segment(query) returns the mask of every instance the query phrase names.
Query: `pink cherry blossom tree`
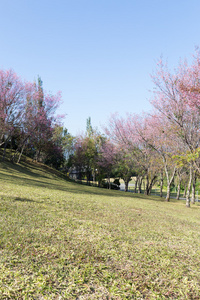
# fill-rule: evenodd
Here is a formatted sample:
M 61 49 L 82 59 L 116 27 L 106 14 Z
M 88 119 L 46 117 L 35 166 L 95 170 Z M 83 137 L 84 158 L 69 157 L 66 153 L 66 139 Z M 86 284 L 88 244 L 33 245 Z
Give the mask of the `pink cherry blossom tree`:
M 200 169 L 199 151 L 200 147 L 200 130 L 199 126 L 200 122 L 199 99 L 198 83 L 199 79 L 199 55 L 194 59 L 194 63 L 190 66 L 185 62 L 181 62 L 178 67 L 174 72 L 170 72 L 167 67 L 161 60 L 159 63 L 156 71 L 152 76 L 154 84 L 155 84 L 154 97 L 151 102 L 156 111 L 157 111 L 169 126 L 171 129 L 171 134 L 174 138 L 173 139 L 179 141 L 179 145 L 181 144 L 182 151 L 180 150 L 177 144 L 177 151 L 173 154 L 180 160 L 184 160 L 188 165 L 188 169 L 196 169 L 199 173 Z M 189 207 L 189 201 L 186 201 L 186 206 Z M 191 170 L 190 174 L 192 174 L 194 170 Z
M 109 189 L 111 188 L 111 184 L 110 179 L 111 173 L 116 166 L 118 155 L 117 149 L 113 143 L 109 140 L 105 138 L 102 138 L 101 141 L 98 154 L 97 161 L 97 169 L 101 180 L 102 176 L 101 175 L 105 174 L 107 176 L 108 180 L 108 185 Z M 100 181 L 99 184 L 100 186 Z
M 21 121 L 21 138 L 17 148 L 13 156 L 13 162 L 19 152 L 18 163 L 20 159 L 25 146 L 30 145 L 35 148 L 36 154 L 36 160 L 39 160 L 40 155 L 42 150 L 43 152 L 51 140 L 53 142 L 53 129 L 55 125 L 60 123 L 60 118 L 56 116 L 56 110 L 61 102 L 61 94 L 51 95 L 44 93 L 41 87 L 31 83 L 27 83 L 25 86 L 25 92 L 26 98 L 24 103 L 23 112 L 23 117 Z
M 123 118 L 116 115 L 112 115 L 109 121 L 109 125 L 106 129 L 106 133 L 110 138 L 116 144 L 118 148 L 121 152 L 121 157 L 120 161 L 122 162 L 121 166 L 127 166 L 126 171 L 124 170 L 125 174 L 129 174 L 127 177 L 129 182 L 131 179 L 131 177 L 135 172 L 137 175 L 135 182 L 135 189 L 138 184 L 138 191 L 141 192 L 141 187 L 143 179 L 145 178 L 146 185 L 145 192 L 146 194 L 150 194 L 152 187 L 155 182 L 157 178 L 155 164 L 151 158 L 153 155 L 155 158 L 155 150 L 153 154 L 151 147 L 140 137 L 137 132 L 135 126 L 137 122 L 137 115 L 128 115 L 127 118 Z M 126 179 L 125 187 L 128 183 Z
M 167 192 L 166 201 L 169 201 L 170 197 L 170 188 L 175 175 L 176 170 L 176 166 L 174 164 L 173 159 L 173 155 L 175 147 L 175 140 L 171 139 L 171 134 L 169 130 L 169 124 L 163 122 L 163 119 L 158 116 L 154 114 L 155 115 L 139 116 L 133 116 L 130 127 L 134 128 L 133 133 L 135 135 L 142 141 L 145 146 L 145 152 L 152 150 L 150 157 L 149 155 L 148 162 L 150 162 L 152 158 L 156 162 L 155 158 L 153 158 L 153 154 L 156 152 L 159 157 L 158 161 L 160 164 L 161 160 L 165 171 L 167 182 Z M 157 170 L 155 170 L 155 174 L 157 174 L 159 169 L 163 169 L 158 166 Z
M 25 91 L 24 84 L 18 76 L 11 70 L 3 71 L 5 70 L 0 70 L 0 146 L 4 145 L 4 148 L 6 148 L 8 142 L 11 138 L 14 133 L 15 129 L 20 127 L 23 116 L 23 110 L 25 99 L 25 95 L 26 95 Z

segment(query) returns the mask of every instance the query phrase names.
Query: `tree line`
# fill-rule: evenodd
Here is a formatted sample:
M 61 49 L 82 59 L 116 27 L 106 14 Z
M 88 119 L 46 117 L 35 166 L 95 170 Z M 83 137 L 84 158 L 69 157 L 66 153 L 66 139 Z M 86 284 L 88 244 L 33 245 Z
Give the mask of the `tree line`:
M 178 67 L 174 70 L 170 71 L 167 65 L 161 59 L 158 63 L 155 71 L 152 75 L 152 79 L 154 84 L 154 89 L 151 101 L 152 109 L 150 113 L 136 114 L 127 114 L 127 116 L 122 118 L 117 114 L 112 114 L 104 131 L 104 135 L 99 135 L 97 132 L 87 131 L 87 135 L 78 137 L 75 147 L 73 158 L 73 163 L 78 169 L 86 172 L 88 181 L 92 171 L 98 173 L 99 179 L 106 174 L 109 179 L 111 172 L 118 169 L 118 175 L 124 179 L 126 192 L 128 189 L 128 184 L 133 174 L 135 174 L 135 189 L 140 192 L 142 183 L 145 184 L 145 194 L 149 195 L 153 185 L 157 182 L 160 187 L 160 194 L 162 197 L 163 191 L 163 183 L 165 178 L 167 189 L 166 201 L 170 201 L 170 196 L 172 184 L 176 181 L 177 191 L 177 200 L 180 196 L 181 185 L 185 187 L 186 206 L 190 208 L 190 203 L 195 201 L 195 192 L 196 180 L 200 173 L 200 161 L 199 157 L 200 149 L 200 54 L 197 50 L 190 65 L 185 61 L 179 63 Z
M 177 199 L 180 199 L 180 192 L 183 187 L 186 198 L 186 206 L 190 208 L 190 202 L 195 203 L 195 194 L 196 180 L 200 173 L 200 161 L 199 157 L 200 149 L 200 52 L 197 50 L 190 65 L 185 61 L 178 64 L 177 68 L 171 71 L 161 59 L 157 64 L 156 70 L 152 75 L 154 86 L 153 94 L 150 101 L 152 106 L 151 112 L 140 114 L 129 113 L 125 117 L 121 117 L 117 114 L 112 114 L 102 133 L 92 127 L 90 117 L 87 121 L 86 132 L 74 138 L 62 125 L 60 117 L 55 114 L 61 102 L 61 94 L 52 95 L 44 92 L 42 80 L 39 76 L 37 82 L 24 82 L 11 70 L 6 71 L 0 70 L 0 145 L 3 160 L 7 154 L 6 149 L 10 149 L 10 161 L 19 162 L 23 152 L 37 161 L 41 161 L 57 168 L 63 168 L 76 171 L 80 179 L 85 176 L 89 185 L 91 178 L 98 182 L 99 187 L 103 185 L 105 176 L 108 180 L 108 187 L 111 187 L 110 176 L 124 179 L 126 192 L 130 181 L 134 175 L 135 185 L 135 191 L 140 193 L 144 185 L 145 194 L 149 195 L 155 182 L 160 188 L 160 196 L 163 196 L 163 185 L 165 181 L 167 189 L 166 201 L 170 201 L 171 186 L 176 182 L 177 190 Z

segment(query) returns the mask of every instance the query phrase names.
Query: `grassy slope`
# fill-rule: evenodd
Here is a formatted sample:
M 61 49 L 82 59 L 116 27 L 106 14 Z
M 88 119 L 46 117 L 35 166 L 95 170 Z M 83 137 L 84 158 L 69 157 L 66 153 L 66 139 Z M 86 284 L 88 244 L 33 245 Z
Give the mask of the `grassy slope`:
M 165 203 L 158 198 L 141 196 L 84 186 L 69 182 L 49 172 L 48 168 L 42 169 L 35 165 L 22 164 L 18 167 L 8 163 L 1 163 L 0 168 L 0 267 L 0 299 L 151 299 L 199 299 L 200 291 L 200 251 L 199 247 L 200 233 L 200 206 L 196 205 L 189 209 L 185 208 L 185 203 L 181 201 L 177 202 Z

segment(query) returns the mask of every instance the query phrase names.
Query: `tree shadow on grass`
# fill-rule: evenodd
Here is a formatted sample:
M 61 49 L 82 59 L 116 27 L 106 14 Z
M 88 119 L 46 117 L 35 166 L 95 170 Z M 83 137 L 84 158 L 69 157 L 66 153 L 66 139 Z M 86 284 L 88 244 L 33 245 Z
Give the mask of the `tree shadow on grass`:
M 39 201 L 24 197 L 18 197 L 12 196 L 4 195 L 0 197 L 1 200 L 6 200 L 14 202 L 19 202 L 17 201 L 21 202 L 25 202 L 36 203 L 43 203 L 43 201 Z
M 34 167 L 31 166 L 31 169 L 29 165 L 25 164 L 26 163 L 22 164 L 18 165 L 19 164 L 13 164 L 9 162 L 7 162 L 3 164 L 2 169 L 3 169 L 11 173 L 14 172 L 18 172 L 25 175 L 38 178 L 41 177 L 45 178 L 49 178 L 48 176 L 42 175 L 38 173 L 38 172 L 40 168 Z M 37 171 L 35 172 L 31 171 L 33 170 Z
M 16 201 L 25 202 L 40 203 L 41 203 L 41 201 L 37 201 L 27 198 L 22 197 L 24 198 L 21 197 L 13 197 L 13 201 L 15 202 Z
M 65 178 L 56 170 L 51 169 L 47 166 L 33 163 L 29 162 L 23 162 L 19 164 L 13 164 L 9 162 L 5 162 L 1 167 L 9 172 L 6 174 L 0 173 L 0 179 L 14 184 L 25 186 L 40 187 L 67 192 L 78 194 L 96 195 L 100 196 L 111 197 L 117 197 L 126 198 L 139 199 L 152 200 L 158 202 L 165 202 L 165 199 L 153 195 L 147 196 L 143 194 L 137 194 L 129 192 L 109 190 L 107 189 L 90 186 L 83 184 L 77 183 Z M 53 179 L 44 174 L 54 175 Z M 171 202 L 175 202 L 179 200 L 171 199 Z M 52 183 L 56 181 L 55 180 L 59 182 L 57 183 Z M 62 184 L 58 183 L 62 180 Z M 32 178 L 27 178 L 26 176 L 30 177 Z
M 54 183 L 48 178 L 50 182 L 42 180 L 42 177 L 46 180 L 46 177 L 40 176 L 40 177 L 27 178 L 25 177 L 7 174 L 0 174 L 0 180 L 3 179 L 4 181 L 19 185 L 33 187 L 38 187 L 46 189 L 58 190 L 64 192 L 77 194 L 84 195 L 82 194 L 89 195 L 94 195 L 106 197 L 127 198 L 137 199 L 152 200 L 158 202 L 165 202 L 164 199 L 157 196 L 147 196 L 143 194 L 137 194 L 118 190 L 118 191 L 111 190 L 90 186 L 85 185 L 74 182 L 70 182 L 66 180 L 60 178 L 64 184 Z M 23 198 L 19 198 L 14 201 L 27 201 L 31 202 L 30 199 Z

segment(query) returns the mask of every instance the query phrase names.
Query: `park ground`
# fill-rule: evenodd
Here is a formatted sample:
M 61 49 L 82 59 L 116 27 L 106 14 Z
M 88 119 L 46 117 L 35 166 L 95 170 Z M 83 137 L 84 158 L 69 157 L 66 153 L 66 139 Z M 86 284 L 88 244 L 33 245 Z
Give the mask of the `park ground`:
M 200 291 L 200 250 L 199 246 L 200 238 L 200 207 L 198 203 L 187 209 L 184 201 L 173 200 L 168 203 L 156 196 L 147 196 L 104 189 L 87 186 L 68 181 L 57 172 L 42 165 L 26 162 L 16 165 L 6 162 L 0 164 L 0 180 L 1 184 L 0 195 L 0 299 L 75 299 L 79 300 L 92 299 L 199 299 Z

